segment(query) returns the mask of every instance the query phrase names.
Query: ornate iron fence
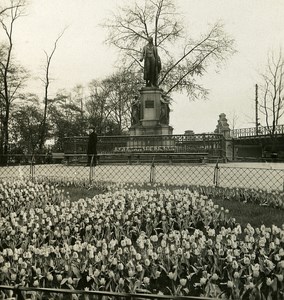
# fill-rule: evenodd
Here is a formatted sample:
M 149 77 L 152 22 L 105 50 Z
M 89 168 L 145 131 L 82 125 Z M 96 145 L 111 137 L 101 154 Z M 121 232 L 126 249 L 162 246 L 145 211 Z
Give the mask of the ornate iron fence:
M 98 152 L 102 154 L 125 153 L 191 153 L 206 152 L 209 156 L 221 158 L 225 158 L 225 147 L 223 134 L 207 134 L 202 134 L 184 135 L 138 136 L 98 136 Z M 70 137 L 64 139 L 64 154 L 82 154 L 86 153 L 87 137 Z
M 257 127 L 245 128 L 235 129 L 230 131 L 230 136 L 234 138 L 249 137 L 251 137 L 261 135 L 265 136 L 266 135 L 270 135 L 273 130 L 272 131 L 272 126 L 266 127 L 268 126 L 260 126 L 262 127 L 258 127 L 258 132 L 256 128 Z M 275 135 L 284 135 L 284 125 L 278 125 L 275 127 L 274 134 Z

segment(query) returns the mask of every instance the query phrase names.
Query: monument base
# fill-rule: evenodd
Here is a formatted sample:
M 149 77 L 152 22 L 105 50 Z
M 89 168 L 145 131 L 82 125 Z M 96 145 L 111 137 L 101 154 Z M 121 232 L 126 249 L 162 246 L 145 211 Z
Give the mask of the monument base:
M 127 143 L 127 147 L 131 148 L 136 147 L 142 147 L 142 148 L 151 146 L 160 147 L 165 147 L 173 146 L 175 145 L 175 141 L 171 137 L 173 129 L 171 126 L 167 125 L 155 125 L 157 126 L 149 127 L 138 126 L 136 127 L 131 127 L 129 130 L 130 137 L 131 137 Z
M 159 125 L 151 126 L 142 126 L 144 125 L 133 126 L 129 128 L 129 135 L 132 136 L 147 136 L 151 135 L 155 136 L 164 135 L 172 135 L 173 131 L 173 129 L 172 127 L 168 125 L 158 124 Z
M 146 87 L 140 90 L 140 102 L 141 112 L 139 122 L 133 125 L 129 129 L 129 135 L 134 139 L 130 139 L 127 145 L 128 147 L 132 147 L 165 146 L 174 146 L 174 142 L 171 137 L 173 132 L 173 128 L 169 125 L 169 111 L 168 102 L 165 101 L 162 96 L 163 90 L 158 88 Z

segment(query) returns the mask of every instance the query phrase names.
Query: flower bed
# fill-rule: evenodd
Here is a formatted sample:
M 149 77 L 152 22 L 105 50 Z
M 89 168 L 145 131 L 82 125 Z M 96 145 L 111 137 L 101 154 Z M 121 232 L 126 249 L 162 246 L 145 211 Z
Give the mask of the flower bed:
M 154 190 L 126 189 L 115 190 L 87 199 L 72 201 L 60 190 L 48 184 L 25 182 L 1 182 L 0 187 L 0 284 L 14 285 L 21 284 L 26 286 L 102 290 L 122 292 L 135 292 L 141 289 L 152 293 L 220 297 L 232 299 L 257 299 L 283 299 L 284 249 L 284 229 L 275 226 L 255 228 L 249 225 L 243 229 L 229 217 L 229 212 L 217 206 L 208 198 L 186 188 L 174 190 L 158 188 Z

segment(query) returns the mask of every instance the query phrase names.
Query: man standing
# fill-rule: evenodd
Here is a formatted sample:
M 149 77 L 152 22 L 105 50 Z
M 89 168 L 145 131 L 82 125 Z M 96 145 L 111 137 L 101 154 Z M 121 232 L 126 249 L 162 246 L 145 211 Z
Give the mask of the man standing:
M 95 130 L 95 127 L 90 127 L 90 132 L 88 140 L 87 150 L 88 162 L 88 166 L 92 165 L 91 164 L 95 166 L 96 165 L 97 149 L 97 134 Z
M 149 87 L 157 87 L 158 75 L 161 69 L 161 63 L 160 58 L 158 54 L 156 46 L 154 46 L 152 37 L 148 37 L 148 44 L 143 47 L 142 56 L 140 59 L 141 63 L 142 62 L 144 58 L 144 80 L 146 80 L 146 86 Z

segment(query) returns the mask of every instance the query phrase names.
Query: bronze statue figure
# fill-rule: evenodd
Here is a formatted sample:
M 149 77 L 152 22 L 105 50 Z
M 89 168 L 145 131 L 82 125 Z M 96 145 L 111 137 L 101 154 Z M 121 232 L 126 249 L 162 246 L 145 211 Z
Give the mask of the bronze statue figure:
M 163 94 L 161 98 L 161 107 L 160 116 L 159 120 L 161 124 L 169 125 L 169 116 L 170 110 L 169 106 L 171 99 L 169 96 Z
M 158 74 L 160 73 L 161 67 L 161 62 L 160 58 L 158 54 L 157 48 L 153 43 L 153 38 L 149 36 L 148 40 L 148 44 L 143 47 L 142 56 L 140 60 L 142 62 L 144 58 L 144 80 L 146 80 L 146 86 L 149 87 L 158 87 Z
M 137 96 L 134 99 L 134 100 L 131 105 L 131 125 L 135 125 L 139 123 L 140 123 L 140 113 L 141 111 L 140 106 L 140 102 Z

